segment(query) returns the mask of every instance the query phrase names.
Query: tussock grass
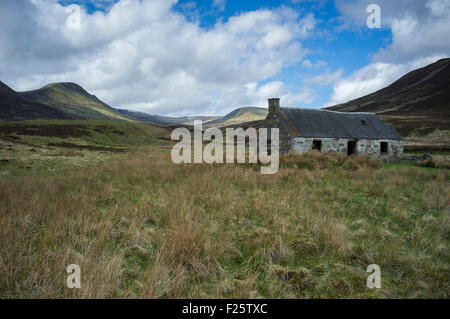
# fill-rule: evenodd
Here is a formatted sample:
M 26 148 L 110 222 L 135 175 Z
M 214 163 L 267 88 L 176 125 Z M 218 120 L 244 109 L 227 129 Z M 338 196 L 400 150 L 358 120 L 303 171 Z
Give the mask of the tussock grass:
M 447 170 L 425 169 L 411 166 L 383 168 L 381 164 L 364 157 L 341 158 L 334 154 L 309 153 L 303 156 L 289 154 L 282 157 L 280 171 L 274 175 L 262 175 L 251 165 L 172 164 L 169 151 L 150 146 L 135 153 L 123 155 L 120 160 L 74 171 L 60 176 L 31 175 L 18 177 L 1 177 L 0 185 L 0 297 L 5 298 L 94 298 L 140 297 L 145 298 L 258 298 L 262 297 L 275 298 L 360 298 L 397 297 L 449 298 L 449 209 L 450 201 L 449 174 Z M 367 266 L 373 263 L 380 265 L 382 273 L 382 290 L 371 290 L 366 287 Z M 70 290 L 66 286 L 66 266 L 74 263 L 81 266 L 81 289 Z
M 0 122 L 0 176 L 11 176 L 37 174 L 60 174 L 81 167 L 93 166 L 104 161 L 112 161 L 119 157 L 119 153 L 131 152 L 145 145 L 161 145 L 170 135 L 170 130 L 145 123 L 92 120 L 78 120 L 74 121 L 52 120 L 31 120 L 18 122 Z
M 381 162 L 371 159 L 366 155 L 346 157 L 341 156 L 335 152 L 329 151 L 325 153 L 321 153 L 317 151 L 312 151 L 300 155 L 296 153 L 290 153 L 286 154 L 281 157 L 281 165 L 285 167 L 293 167 L 309 169 L 322 169 L 341 168 L 347 170 L 357 170 L 363 168 L 371 168 L 378 169 L 383 166 Z
M 446 169 L 450 169 L 450 161 L 449 156 L 432 155 L 434 157 L 425 161 L 421 161 L 414 164 L 417 166 L 422 167 L 437 168 Z

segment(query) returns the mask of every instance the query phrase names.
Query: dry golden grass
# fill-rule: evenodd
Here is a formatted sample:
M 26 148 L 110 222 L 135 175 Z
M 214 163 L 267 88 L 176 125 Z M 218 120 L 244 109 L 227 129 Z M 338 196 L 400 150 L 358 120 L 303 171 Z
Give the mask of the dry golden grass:
M 139 152 L 124 156 L 121 161 L 103 164 L 60 176 L 41 176 L 5 177 L 0 179 L 0 298 L 105 298 L 128 297 L 157 298 L 233 298 L 372 297 L 449 297 L 449 207 L 450 203 L 449 174 L 446 170 L 411 167 L 382 168 L 381 164 L 364 157 L 342 159 L 334 154 L 309 153 L 302 157 L 292 154 L 282 157 L 280 171 L 274 175 L 261 175 L 255 165 L 176 165 L 171 162 L 170 151 L 156 147 L 149 147 Z M 381 266 L 383 289 L 371 290 L 366 287 L 367 266 L 373 262 Z M 81 268 L 81 289 L 67 289 L 65 267 L 70 264 L 78 264 Z

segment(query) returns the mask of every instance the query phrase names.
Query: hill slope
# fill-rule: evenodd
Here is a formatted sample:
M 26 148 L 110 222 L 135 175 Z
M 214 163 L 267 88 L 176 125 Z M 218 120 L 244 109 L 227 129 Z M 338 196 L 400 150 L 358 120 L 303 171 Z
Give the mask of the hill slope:
M 157 145 L 160 147 L 170 142 L 170 129 L 141 122 L 134 122 L 107 120 L 29 120 L 16 122 L 0 122 L 0 176 L 11 175 L 21 175 L 33 173 L 60 173 L 72 169 L 76 169 L 93 165 L 102 161 L 111 160 L 122 154 L 140 149 L 143 146 Z
M 16 121 L 36 119 L 63 119 L 61 120 L 74 119 L 105 120 L 121 120 L 130 121 L 131 119 L 121 114 L 100 100 L 95 96 L 90 94 L 79 85 L 72 83 L 56 83 L 47 85 L 39 89 L 25 92 L 16 92 L 0 81 L 0 120 L 12 121 Z
M 85 119 L 108 119 L 129 120 L 128 118 L 122 115 L 114 109 L 100 100 L 95 96 L 90 94 L 80 86 L 74 83 L 57 83 L 47 85 L 39 89 L 20 93 L 25 98 L 31 101 L 49 105 L 75 117 Z
M 201 120 L 205 123 L 219 118 L 221 117 L 207 116 L 196 116 L 174 117 L 162 116 L 158 115 L 150 114 L 142 112 L 134 111 L 123 109 L 116 109 L 119 113 L 125 116 L 141 121 L 166 125 L 180 124 L 185 125 L 193 125 L 194 120 Z
M 391 115 L 422 115 L 428 117 L 435 116 L 441 118 L 443 117 L 450 118 L 450 57 L 419 69 L 412 71 L 387 87 L 369 95 L 335 106 L 330 107 L 331 110 L 354 112 L 374 112 L 378 114 Z
M 336 111 L 351 112 L 375 112 L 394 126 L 399 133 L 406 137 L 407 144 L 431 144 L 445 146 L 450 146 L 450 58 L 438 61 L 425 67 L 412 71 L 387 87 L 369 95 L 338 105 L 327 108 Z
M 267 115 L 268 111 L 266 108 L 256 107 L 243 107 L 237 109 L 222 117 L 216 120 L 211 121 L 207 123 L 207 126 L 217 126 L 221 127 L 226 126 L 230 126 L 243 123 L 261 120 L 265 119 Z
M 69 119 L 76 118 L 53 107 L 37 102 L 28 100 L 18 93 L 13 90 L 0 81 L 0 120 L 13 120 L 36 119 L 44 118 L 47 119 Z
M 174 117 L 169 117 L 150 114 L 134 111 L 120 109 L 116 110 L 123 115 L 137 120 L 165 125 L 193 125 L 194 120 L 202 120 L 204 125 L 207 127 L 215 126 L 220 127 L 237 125 L 244 123 L 262 120 L 266 118 L 268 112 L 266 108 L 256 107 L 241 107 L 224 116 L 196 116 Z

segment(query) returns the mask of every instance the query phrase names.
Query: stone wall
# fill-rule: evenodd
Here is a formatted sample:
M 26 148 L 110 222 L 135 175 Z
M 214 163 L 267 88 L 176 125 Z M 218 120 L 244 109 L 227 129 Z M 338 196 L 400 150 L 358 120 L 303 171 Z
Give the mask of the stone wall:
M 359 155 L 366 154 L 370 156 L 371 158 L 380 160 L 384 159 L 399 158 L 403 155 L 403 142 L 400 140 L 370 140 L 364 139 L 354 140 L 338 138 L 310 138 L 294 137 L 292 140 L 290 151 L 301 153 L 313 150 L 313 140 L 321 140 L 321 152 L 334 151 L 341 155 L 347 155 L 347 147 L 349 141 L 356 141 L 356 150 L 355 154 Z M 388 142 L 388 148 L 387 153 L 381 153 L 381 142 Z
M 357 141 L 357 148 L 358 154 L 367 154 L 371 157 L 375 159 L 384 160 L 394 158 L 400 158 L 403 154 L 403 140 L 390 140 L 382 139 L 370 140 L 366 140 L 360 139 L 362 140 Z M 381 153 L 380 145 L 382 141 L 388 143 L 388 153 Z

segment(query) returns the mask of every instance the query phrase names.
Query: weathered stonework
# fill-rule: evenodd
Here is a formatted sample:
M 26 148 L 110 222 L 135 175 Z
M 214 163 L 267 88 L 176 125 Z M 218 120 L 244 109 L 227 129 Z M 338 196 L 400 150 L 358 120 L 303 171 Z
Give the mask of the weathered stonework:
M 268 128 L 279 128 L 279 150 L 281 154 L 287 153 L 287 152 L 291 151 L 293 137 L 290 133 L 289 129 L 281 122 L 279 110 L 275 112 L 269 112 L 266 118 L 265 125 Z
M 384 160 L 392 158 L 400 158 L 403 153 L 403 142 L 400 140 L 372 139 L 374 140 L 362 139 L 358 140 L 337 138 L 311 138 L 293 137 L 291 147 L 289 151 L 298 153 L 302 153 L 310 151 L 313 149 L 313 141 L 321 141 L 321 152 L 333 151 L 343 156 L 348 154 L 348 143 L 352 141 L 356 142 L 355 155 L 360 155 L 365 154 L 374 159 L 380 160 Z M 386 154 L 381 152 L 381 142 L 386 142 L 388 146 Z

